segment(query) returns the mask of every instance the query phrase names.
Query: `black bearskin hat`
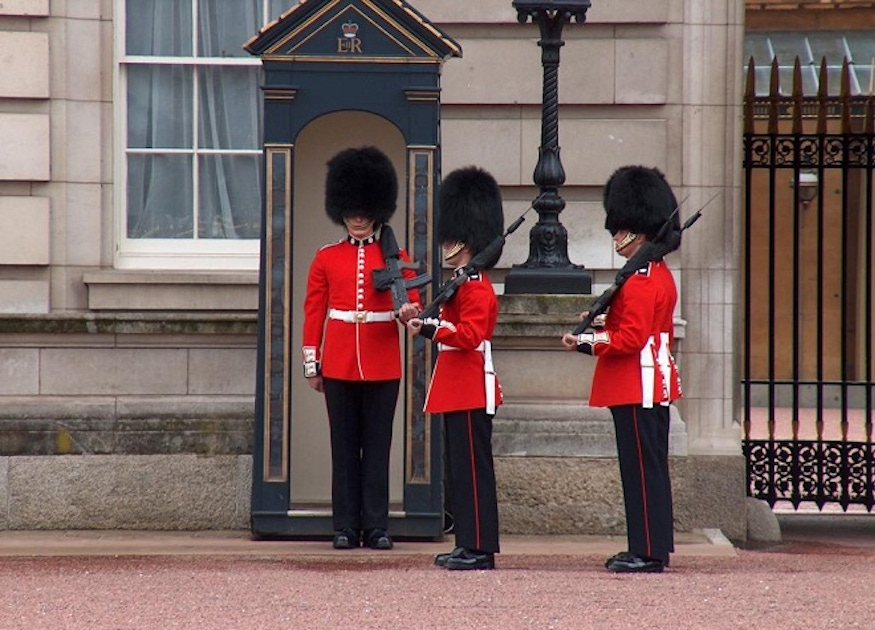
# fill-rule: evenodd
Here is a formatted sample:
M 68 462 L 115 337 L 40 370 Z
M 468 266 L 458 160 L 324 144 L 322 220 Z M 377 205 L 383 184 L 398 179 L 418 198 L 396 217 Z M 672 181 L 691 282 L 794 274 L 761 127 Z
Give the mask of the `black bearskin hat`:
M 606 213 L 605 228 L 613 234 L 621 230 L 628 230 L 637 234 L 645 234 L 649 240 L 653 241 L 666 221 L 670 218 L 677 208 L 677 201 L 665 177 L 658 169 L 641 166 L 624 166 L 616 170 L 608 180 L 604 188 L 603 201 Z M 680 222 L 678 214 L 674 214 L 671 232 L 680 232 Z
M 439 212 L 436 229 L 436 235 L 440 243 L 464 242 L 475 256 L 504 233 L 504 220 L 501 195 L 498 184 L 491 174 L 475 165 L 454 170 L 444 178 L 439 189 L 438 202 Z M 497 263 L 501 253 L 500 248 L 493 260 L 488 261 L 482 268 L 487 269 L 491 268 Z
M 344 217 L 360 215 L 373 219 L 377 225 L 387 223 L 395 211 L 398 192 L 398 180 L 393 164 L 383 152 L 372 145 L 358 148 L 349 148 L 338 153 L 328 161 L 325 192 L 325 207 L 327 215 L 335 224 L 342 225 Z

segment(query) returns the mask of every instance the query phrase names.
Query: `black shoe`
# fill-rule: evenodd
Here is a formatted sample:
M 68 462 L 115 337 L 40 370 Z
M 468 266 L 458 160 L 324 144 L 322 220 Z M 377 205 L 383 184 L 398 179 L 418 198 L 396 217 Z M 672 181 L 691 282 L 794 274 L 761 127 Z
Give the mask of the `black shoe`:
M 367 544 L 371 549 L 382 550 L 388 550 L 393 548 L 393 542 L 390 536 L 387 534 L 385 530 L 379 529 L 374 529 L 369 532 L 366 539 L 367 540 Z
M 333 546 L 336 549 L 352 549 L 360 547 L 360 538 L 357 531 L 350 529 L 345 529 L 334 533 Z
M 610 557 L 606 560 L 604 564 L 605 568 L 609 568 L 610 564 L 617 560 L 628 560 L 636 557 L 636 555 L 630 552 L 626 551 L 622 551 Z
M 434 563 L 437 566 L 442 567 L 446 567 L 447 561 L 450 557 L 457 557 L 462 554 L 465 550 L 461 547 L 456 547 L 452 552 L 439 554 L 435 556 Z
M 448 570 L 489 570 L 494 569 L 494 554 L 490 553 L 483 553 L 468 549 L 463 549 L 458 555 L 449 557 L 446 561 L 445 565 Z
M 640 556 L 636 554 L 627 553 L 625 554 L 619 554 L 606 563 L 606 567 L 609 571 L 619 573 L 659 573 L 663 572 L 665 566 L 664 562 L 658 559 Z

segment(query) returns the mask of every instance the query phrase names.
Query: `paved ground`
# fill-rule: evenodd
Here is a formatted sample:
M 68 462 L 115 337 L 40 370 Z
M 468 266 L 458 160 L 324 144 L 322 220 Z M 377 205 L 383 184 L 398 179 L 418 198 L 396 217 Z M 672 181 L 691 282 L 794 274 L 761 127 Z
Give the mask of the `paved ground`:
M 332 549 L 331 542 L 252 540 L 246 532 L 146 532 L 114 531 L 26 532 L 0 531 L 0 558 L 132 556 L 196 556 L 328 562 L 345 561 L 376 563 L 381 559 L 405 558 L 431 566 L 433 555 L 453 546 L 449 543 L 396 541 L 394 550 L 380 551 L 365 549 L 346 551 Z M 625 538 L 601 536 L 556 536 L 544 537 L 504 536 L 500 558 L 535 556 L 610 556 L 624 546 Z M 734 557 L 737 551 L 718 529 L 677 534 L 677 557 L 696 556 Z
M 324 542 L 251 541 L 245 532 L 164 533 L 146 532 L 0 532 L 0 630 L 31 629 L 91 630 L 152 629 L 438 629 L 499 628 L 503 630 L 616 628 L 703 629 L 766 629 L 875 628 L 875 601 L 870 590 L 875 578 L 875 517 L 868 515 L 813 515 L 780 516 L 784 542 L 765 549 L 737 548 L 714 530 L 679 535 L 671 567 L 661 575 L 617 576 L 604 571 L 603 558 L 623 548 L 623 541 L 604 537 L 503 537 L 497 570 L 489 572 L 451 572 L 432 566 L 432 556 L 452 544 L 399 542 L 393 551 L 336 551 Z

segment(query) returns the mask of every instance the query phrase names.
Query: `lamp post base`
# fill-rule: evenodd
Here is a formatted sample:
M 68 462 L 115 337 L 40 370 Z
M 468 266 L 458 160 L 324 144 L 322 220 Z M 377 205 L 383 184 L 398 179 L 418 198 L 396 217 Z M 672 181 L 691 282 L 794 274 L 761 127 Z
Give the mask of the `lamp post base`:
M 504 294 L 591 294 L 592 284 L 592 277 L 582 269 L 573 267 L 565 268 L 528 268 L 514 265 L 508 273 L 505 279 Z

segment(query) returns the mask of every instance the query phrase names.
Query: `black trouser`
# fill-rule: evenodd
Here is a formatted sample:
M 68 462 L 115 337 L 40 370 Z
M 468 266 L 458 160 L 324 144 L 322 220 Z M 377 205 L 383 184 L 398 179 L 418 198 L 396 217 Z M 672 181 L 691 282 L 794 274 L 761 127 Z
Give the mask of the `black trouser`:
M 360 530 L 387 529 L 389 497 L 389 462 L 394 414 L 401 380 L 379 381 L 348 381 L 324 378 L 324 389 L 330 428 L 332 459 L 332 492 L 333 526 L 336 531 L 344 529 Z
M 452 505 L 456 546 L 491 553 L 499 552 L 499 527 L 496 485 L 491 440 L 493 416 L 486 413 L 485 409 L 443 413 L 447 447 L 446 459 L 452 495 Z
M 620 469 L 623 488 L 627 526 L 628 552 L 668 562 L 669 553 L 674 550 L 672 495 L 668 464 L 669 407 L 656 405 L 652 408 L 643 408 L 640 404 L 611 407 L 616 434 Z

